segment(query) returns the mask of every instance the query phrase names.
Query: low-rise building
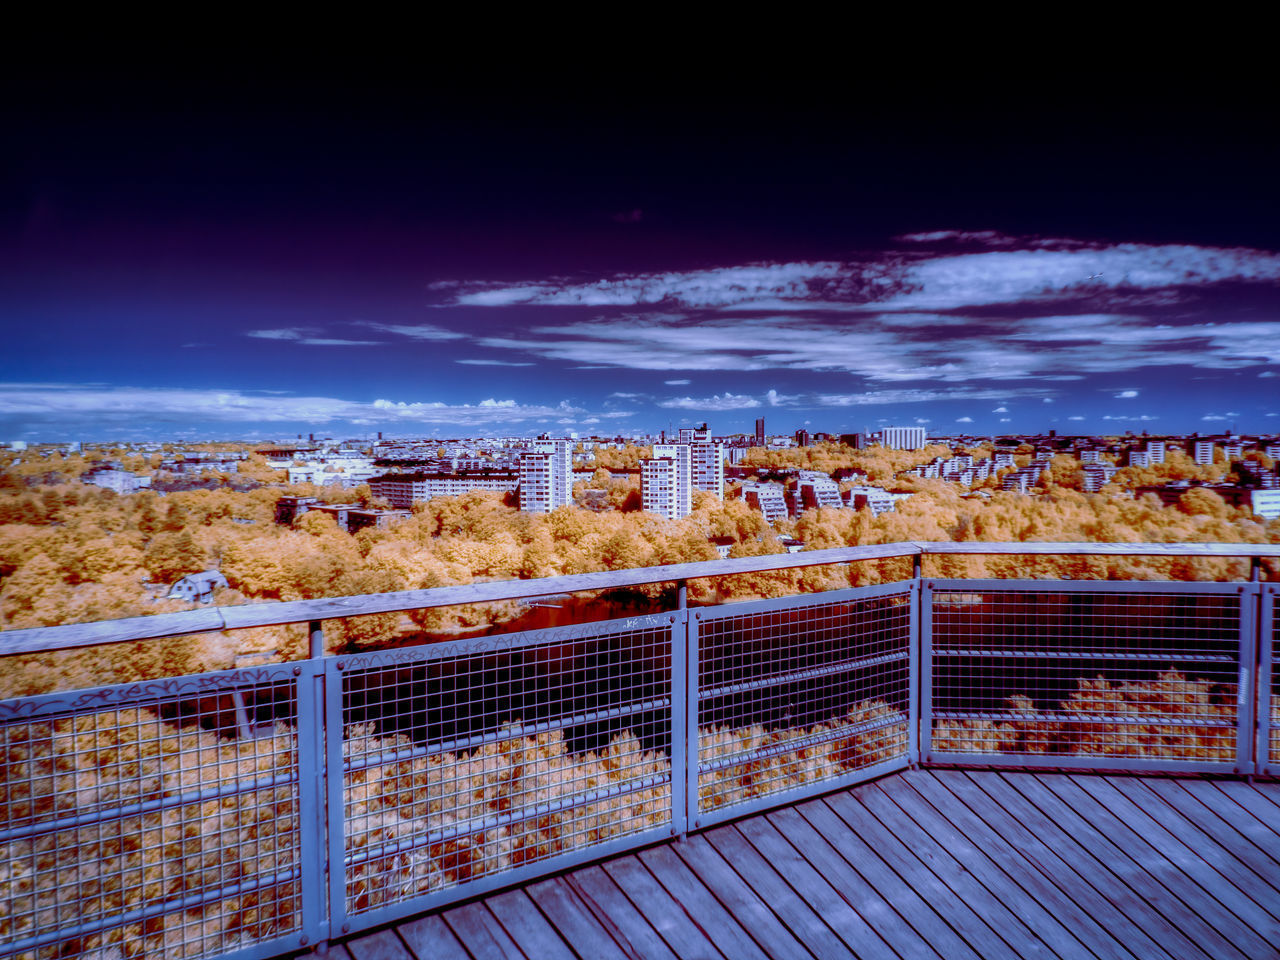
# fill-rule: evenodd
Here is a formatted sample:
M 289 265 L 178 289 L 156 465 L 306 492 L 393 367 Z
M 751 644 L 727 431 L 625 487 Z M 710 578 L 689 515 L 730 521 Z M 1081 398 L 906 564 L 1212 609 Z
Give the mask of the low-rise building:
M 176 599 L 194 602 L 211 603 L 215 590 L 228 587 L 228 583 L 224 575 L 214 569 L 184 576 L 172 585 L 165 599 Z
M 783 485 L 779 483 L 756 481 L 746 481 L 742 488 L 743 496 L 748 505 L 762 513 L 767 521 L 772 524 L 778 520 L 787 518 L 789 514 Z
M 520 483 L 520 477 L 516 472 L 502 471 L 486 471 L 478 473 L 430 473 L 386 474 L 368 481 L 373 496 L 384 499 L 397 508 L 409 510 L 414 502 L 425 502 L 440 496 L 457 496 L 476 490 L 485 490 L 506 494 L 516 491 Z

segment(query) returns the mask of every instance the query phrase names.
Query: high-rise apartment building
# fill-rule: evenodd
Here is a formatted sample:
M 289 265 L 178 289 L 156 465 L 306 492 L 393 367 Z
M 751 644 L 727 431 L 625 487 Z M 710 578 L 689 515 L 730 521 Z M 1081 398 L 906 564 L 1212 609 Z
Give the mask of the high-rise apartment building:
M 1165 462 L 1166 450 L 1166 442 L 1162 440 L 1148 440 L 1146 447 L 1146 452 L 1148 456 L 1148 463 L 1151 465 L 1162 464 Z
M 695 443 L 655 444 L 653 461 L 670 460 L 672 466 L 654 466 L 650 471 L 648 460 L 642 462 L 642 501 L 646 510 L 674 519 L 688 515 L 692 510 L 692 490 L 705 490 L 722 499 L 724 492 L 724 448 L 722 443 L 694 442 Z M 673 488 L 673 500 L 668 508 L 665 490 L 669 471 Z M 646 476 L 654 484 L 652 496 L 646 492 Z M 650 502 L 655 505 L 651 511 Z
M 692 489 L 708 491 L 723 500 L 725 479 L 724 472 L 725 446 L 721 443 L 702 442 L 690 445 L 691 475 Z
M 765 423 L 764 418 L 757 418 L 755 422 L 755 442 L 757 446 L 763 446 L 765 442 Z
M 659 444 L 655 446 L 655 457 L 641 461 L 641 485 L 642 507 L 645 511 L 673 520 L 688 516 L 691 511 L 690 460 L 690 444 Z
M 565 439 L 536 441 L 543 450 L 522 454 L 520 464 L 520 502 L 522 511 L 536 513 L 549 513 L 559 507 L 569 505 L 572 498 L 572 441 Z
M 1196 463 L 1202 465 L 1211 465 L 1214 461 L 1215 445 L 1212 440 L 1196 440 L 1194 447 L 1194 458 Z
M 885 427 L 881 433 L 881 439 L 882 445 L 891 449 L 913 450 L 922 448 L 927 444 L 926 429 L 922 427 Z
M 710 441 L 710 434 L 708 424 L 705 423 L 699 427 L 680 428 L 678 435 L 678 442 L 683 443 L 705 443 Z

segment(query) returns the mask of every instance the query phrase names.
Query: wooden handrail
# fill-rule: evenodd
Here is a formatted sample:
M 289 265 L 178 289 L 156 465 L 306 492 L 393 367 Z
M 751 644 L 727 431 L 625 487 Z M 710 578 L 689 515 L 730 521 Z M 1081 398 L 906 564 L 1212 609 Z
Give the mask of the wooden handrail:
M 149 616 L 13 630 L 0 632 L 0 656 L 32 653 L 233 629 L 301 623 L 353 616 L 611 589 L 776 570 L 930 555 L 1079 555 L 1280 558 L 1280 544 L 1184 543 L 941 542 L 908 541 L 893 544 L 871 545 L 578 574 L 530 580 L 508 580 L 395 592 L 214 607 Z

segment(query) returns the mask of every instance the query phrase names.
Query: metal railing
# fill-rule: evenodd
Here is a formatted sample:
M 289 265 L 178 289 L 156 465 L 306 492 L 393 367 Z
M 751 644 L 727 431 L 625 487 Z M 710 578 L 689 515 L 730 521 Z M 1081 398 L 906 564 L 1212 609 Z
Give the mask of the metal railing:
M 932 544 L 908 543 L 369 596 L 243 606 L 0 634 L 0 653 L 22 653 L 264 624 L 310 623 L 314 652 L 323 654 L 321 618 L 870 560 L 913 557 L 917 576 L 876 586 L 664 612 L 652 615 L 25 698 L 0 703 L 0 956 L 263 957 L 284 954 L 413 913 L 920 763 L 1275 774 L 1280 768 L 1278 585 L 1266 583 L 1121 582 L 936 579 L 917 575 L 926 556 L 955 553 L 1210 556 L 1277 559 L 1280 546 L 1196 544 Z

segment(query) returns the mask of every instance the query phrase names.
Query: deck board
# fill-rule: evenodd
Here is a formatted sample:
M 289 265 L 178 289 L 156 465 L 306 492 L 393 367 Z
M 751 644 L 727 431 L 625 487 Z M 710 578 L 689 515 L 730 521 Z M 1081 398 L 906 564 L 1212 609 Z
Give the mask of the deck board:
M 330 955 L 353 960 L 397 960 L 621 958 L 625 960 L 846 960 L 850 958 L 1052 960 L 1204 960 L 1280 958 L 1280 786 L 1231 780 L 936 769 L 910 771 L 712 828 L 700 834 L 593 864 L 347 938 Z
M 1145 840 L 1139 831 L 1064 775 L 1042 780 L 1047 788 L 1091 824 L 1108 846 L 1095 848 L 1097 854 L 1120 863 L 1130 885 L 1143 884 L 1150 892 L 1151 901 L 1170 906 L 1169 917 L 1190 935 L 1198 935 L 1203 945 L 1212 947 L 1218 956 L 1248 958 L 1268 949 L 1268 945 L 1210 895 L 1186 872 L 1189 864 L 1172 861 L 1170 844 L 1157 849 Z M 1144 883 L 1146 877 L 1155 880 L 1155 886 Z
M 929 836 L 929 842 L 946 852 L 995 898 L 999 900 L 1057 956 L 1083 955 L 1105 960 L 1132 960 L 1132 955 L 1108 935 L 1070 899 L 1024 862 L 1019 852 L 977 818 L 961 803 L 946 799 L 946 789 L 937 783 L 931 793 L 939 805 L 930 804 L 922 791 L 923 777 L 909 781 L 895 777 L 879 782 L 876 787 Z
M 851 960 L 857 956 L 788 883 L 769 860 L 734 826 L 724 826 L 707 832 L 704 836 L 738 875 L 769 907 L 790 933 L 803 944 L 816 960 Z M 791 856 L 798 860 L 792 849 Z

